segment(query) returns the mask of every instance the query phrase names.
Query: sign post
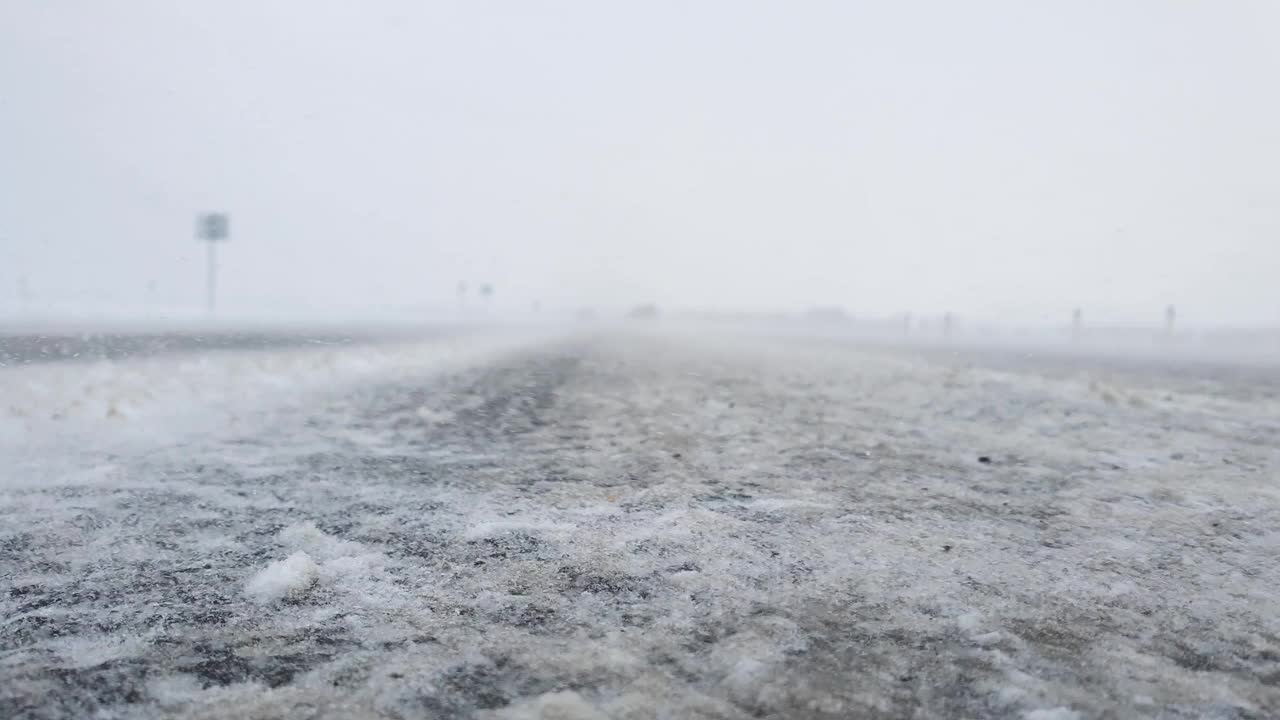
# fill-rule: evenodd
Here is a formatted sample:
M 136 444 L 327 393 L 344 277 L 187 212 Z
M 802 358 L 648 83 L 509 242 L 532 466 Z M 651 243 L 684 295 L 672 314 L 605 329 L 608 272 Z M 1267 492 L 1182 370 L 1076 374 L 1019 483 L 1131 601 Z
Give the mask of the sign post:
M 216 277 L 217 273 L 216 254 L 216 244 L 229 239 L 229 216 L 225 213 L 202 213 L 197 216 L 196 229 L 197 239 L 207 244 L 207 312 L 212 315 L 215 311 L 216 301 Z

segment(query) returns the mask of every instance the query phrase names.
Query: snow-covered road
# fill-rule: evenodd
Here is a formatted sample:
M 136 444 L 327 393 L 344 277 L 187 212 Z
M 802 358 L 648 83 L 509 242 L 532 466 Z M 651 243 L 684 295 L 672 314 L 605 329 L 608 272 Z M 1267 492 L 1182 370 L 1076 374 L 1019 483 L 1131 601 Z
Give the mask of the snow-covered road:
M 844 343 L 610 332 L 551 340 L 493 337 L 390 347 L 163 358 L 89 366 L 62 364 L 1 371 L 0 516 L 0 717 L 495 718 L 1271 718 L 1280 715 L 1280 393 L 1254 375 L 1079 363 L 1070 367 L 860 349 Z

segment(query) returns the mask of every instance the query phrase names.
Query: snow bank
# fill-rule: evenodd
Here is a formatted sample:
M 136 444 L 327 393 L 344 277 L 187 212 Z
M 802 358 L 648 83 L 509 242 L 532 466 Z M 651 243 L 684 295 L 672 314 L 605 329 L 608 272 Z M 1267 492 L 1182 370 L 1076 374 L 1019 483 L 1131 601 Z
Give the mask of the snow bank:
M 469 336 L 451 336 L 413 343 L 244 351 L 225 351 L 92 362 L 60 362 L 0 368 L 0 458 L 15 463 L 25 460 L 43 463 L 53 456 L 96 449 L 139 449 L 177 441 L 197 434 L 248 432 L 270 421 L 270 410 L 300 402 L 318 393 L 335 394 L 355 384 L 441 372 L 490 359 L 548 339 L 547 331 L 525 330 Z M 449 417 L 449 408 L 421 407 L 419 413 L 443 421 Z M 0 475 L 0 486 L 17 478 Z

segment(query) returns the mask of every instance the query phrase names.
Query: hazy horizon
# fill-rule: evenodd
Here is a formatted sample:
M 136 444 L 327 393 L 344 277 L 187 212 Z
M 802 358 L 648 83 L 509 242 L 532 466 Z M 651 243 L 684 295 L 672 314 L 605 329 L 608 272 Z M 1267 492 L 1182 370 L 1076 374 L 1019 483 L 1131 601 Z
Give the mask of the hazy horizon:
M 15 308 L 25 281 L 31 310 L 78 306 L 201 308 L 204 296 L 204 249 L 192 238 L 195 212 L 221 209 L 231 214 L 232 238 L 220 251 L 222 304 L 230 312 L 452 306 L 458 283 L 494 283 L 498 308 L 624 307 L 648 301 L 667 307 L 787 311 L 835 305 L 861 315 L 954 313 L 986 322 L 1064 322 L 1078 305 L 1090 321 L 1157 323 L 1166 304 L 1198 324 L 1280 323 L 1280 189 L 1273 172 L 1280 164 L 1279 5 L 1262 1 L 1177 5 L 1163 2 L 645 3 L 224 2 L 200 4 L 13 1 L 0 6 L 0 312 Z

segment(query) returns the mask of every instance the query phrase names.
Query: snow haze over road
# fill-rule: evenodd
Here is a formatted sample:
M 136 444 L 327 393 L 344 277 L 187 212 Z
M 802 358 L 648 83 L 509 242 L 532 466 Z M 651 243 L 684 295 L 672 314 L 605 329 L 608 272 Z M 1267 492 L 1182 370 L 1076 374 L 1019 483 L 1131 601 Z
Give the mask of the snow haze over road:
M 491 334 L 388 344 L 194 353 L 0 368 L 0 716 L 8 718 L 753 718 L 1266 718 L 1280 715 L 1280 485 L 1280 387 L 1262 371 L 1144 361 L 1046 363 L 999 353 L 928 353 L 824 340 L 653 331 Z

